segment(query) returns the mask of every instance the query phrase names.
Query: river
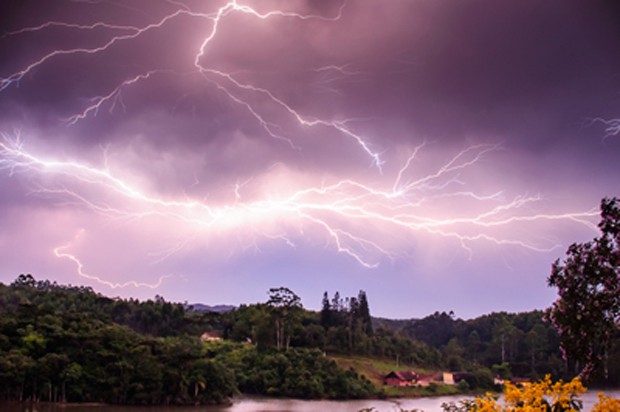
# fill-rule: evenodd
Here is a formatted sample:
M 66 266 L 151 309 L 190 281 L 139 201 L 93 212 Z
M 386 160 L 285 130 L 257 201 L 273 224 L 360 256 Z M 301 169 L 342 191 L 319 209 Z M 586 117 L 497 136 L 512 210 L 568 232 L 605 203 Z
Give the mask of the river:
M 0 409 L 4 412 L 118 412 L 286 412 L 290 411 L 311 412 L 319 411 L 332 412 L 356 412 L 366 408 L 373 408 L 379 412 L 398 412 L 402 409 L 409 411 L 415 409 L 427 412 L 442 412 L 441 406 L 442 402 L 458 401 L 463 396 L 449 396 L 449 397 L 377 400 L 329 401 L 313 401 L 289 399 L 280 399 L 257 397 L 243 397 L 235 398 L 231 406 L 165 407 L 161 406 L 154 407 L 111 406 L 107 405 L 48 405 L 44 404 L 31 406 L 27 404 L 0 404 Z M 597 391 L 588 391 L 582 398 L 584 405 L 583 412 L 589 412 L 597 400 Z M 620 399 L 620 390 L 605 391 L 606 395 Z

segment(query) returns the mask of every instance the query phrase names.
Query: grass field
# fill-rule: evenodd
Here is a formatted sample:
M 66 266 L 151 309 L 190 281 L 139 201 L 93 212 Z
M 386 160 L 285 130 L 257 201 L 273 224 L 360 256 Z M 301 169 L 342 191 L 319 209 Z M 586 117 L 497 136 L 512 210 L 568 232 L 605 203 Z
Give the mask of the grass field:
M 431 375 L 440 371 L 421 368 L 408 365 L 398 365 L 394 362 L 387 360 L 355 356 L 349 356 L 335 355 L 330 357 L 341 367 L 345 369 L 354 369 L 359 375 L 363 375 L 375 385 L 378 389 L 382 389 L 384 393 L 387 397 L 422 397 L 459 394 L 459 391 L 456 386 L 434 383 L 427 387 L 394 387 L 386 386 L 382 383 L 385 375 L 392 371 L 398 371 L 413 370 L 421 375 Z

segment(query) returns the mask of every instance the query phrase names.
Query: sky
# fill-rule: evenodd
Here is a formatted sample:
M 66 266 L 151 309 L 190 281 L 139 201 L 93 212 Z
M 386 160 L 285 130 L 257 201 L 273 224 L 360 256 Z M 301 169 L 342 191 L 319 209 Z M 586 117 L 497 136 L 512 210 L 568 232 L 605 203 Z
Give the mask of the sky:
M 373 316 L 396 318 L 421 317 L 437 311 L 454 311 L 457 317 L 468 318 L 496 311 L 518 312 L 549 307 L 557 293 L 545 283 L 554 260 L 563 258 L 568 245 L 597 237 L 600 199 L 620 195 L 620 7 L 617 1 L 374 0 L 320 1 L 63 0 L 39 1 L 7 0 L 0 7 L 0 282 L 9 283 L 22 272 L 63 284 L 86 285 L 105 295 L 146 299 L 159 295 L 170 301 L 211 304 L 265 303 L 268 288 L 286 286 L 299 295 L 306 309 L 319 309 L 323 291 L 348 297 L 366 291 Z

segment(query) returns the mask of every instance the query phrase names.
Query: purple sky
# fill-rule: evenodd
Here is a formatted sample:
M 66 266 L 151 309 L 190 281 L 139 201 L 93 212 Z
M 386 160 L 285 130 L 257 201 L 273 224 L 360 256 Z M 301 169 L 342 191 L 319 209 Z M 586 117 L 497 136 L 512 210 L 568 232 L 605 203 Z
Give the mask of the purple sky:
M 87 285 L 106 295 L 145 299 L 158 294 L 172 301 L 233 304 L 263 302 L 270 287 L 290 286 L 310 310 L 319 308 L 323 290 L 349 297 L 366 290 L 373 315 L 398 318 L 423 316 L 436 310 L 450 310 L 466 318 L 494 311 L 521 311 L 548 307 L 557 293 L 545 285 L 552 261 L 563 256 L 568 245 L 595 237 L 600 198 L 620 195 L 620 11 L 618 1 L 429 0 L 389 1 L 202 1 L 8 0 L 0 6 L 0 279 L 7 284 L 22 272 L 64 283 Z

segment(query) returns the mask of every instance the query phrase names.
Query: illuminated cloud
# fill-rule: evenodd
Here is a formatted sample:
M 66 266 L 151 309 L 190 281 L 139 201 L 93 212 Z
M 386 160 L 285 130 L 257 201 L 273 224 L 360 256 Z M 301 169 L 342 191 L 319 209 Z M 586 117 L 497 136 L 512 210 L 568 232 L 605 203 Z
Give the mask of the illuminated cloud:
M 312 307 L 317 305 L 323 289 L 351 293 L 364 288 L 384 315 L 419 315 L 438 309 L 452 309 L 465 316 L 491 310 L 523 310 L 547 305 L 551 294 L 544 286 L 550 264 L 570 243 L 595 236 L 600 197 L 618 195 L 618 140 L 600 138 L 614 134 L 614 95 L 620 87 L 612 74 L 620 68 L 620 58 L 612 51 L 619 36 L 603 4 L 584 9 L 570 2 L 559 15 L 554 2 L 539 7 L 521 2 L 496 3 L 396 2 L 388 9 L 375 2 L 133 2 L 120 4 L 104 2 L 66 2 L 33 15 L 27 2 L 6 10 L 7 29 L 0 41 L 0 68 L 0 180 L 5 189 L 0 198 L 4 220 L 0 240 L 4 282 L 28 270 L 39 277 L 90 285 L 104 293 L 145 298 L 157 293 L 176 300 L 237 303 L 264 299 L 264 291 L 277 284 L 288 284 Z M 582 127 L 588 117 L 605 127 Z M 494 296 L 475 303 L 474 295 Z

